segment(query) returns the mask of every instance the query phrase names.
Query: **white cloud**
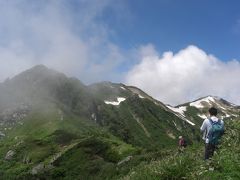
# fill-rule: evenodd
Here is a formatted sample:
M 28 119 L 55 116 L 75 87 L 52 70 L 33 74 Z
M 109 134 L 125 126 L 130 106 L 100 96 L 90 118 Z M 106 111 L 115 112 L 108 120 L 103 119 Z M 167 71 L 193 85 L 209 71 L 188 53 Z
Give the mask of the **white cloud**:
M 20 0 L 18 1 L 0 1 L 0 82 L 10 76 L 10 77 L 37 64 L 44 64 L 50 67 L 63 72 L 71 76 L 75 76 L 87 83 L 106 79 L 111 80 L 111 77 L 116 79 L 119 78 L 115 70 L 120 65 L 124 59 L 120 48 L 109 40 L 109 35 L 114 31 L 106 25 L 101 19 L 106 9 L 112 9 L 112 17 L 120 18 L 121 13 L 116 6 L 122 7 L 122 10 L 126 9 L 121 2 L 115 3 L 109 0 L 101 0 L 100 4 L 98 0 L 85 1 L 87 0 L 55 0 L 49 1 L 45 0 L 39 1 Z
M 156 51 L 154 46 L 151 44 L 146 44 L 148 45 L 143 45 L 139 47 L 138 51 L 139 53 L 137 54 L 141 57 L 156 56 L 158 56 L 158 52 Z
M 161 101 L 175 105 L 196 99 L 202 96 L 211 95 L 215 95 L 226 99 L 235 103 L 240 104 L 239 90 L 240 88 L 240 65 L 239 61 L 235 60 L 224 62 L 211 55 L 208 54 L 202 50 L 195 46 L 190 46 L 174 54 L 171 52 L 165 52 L 161 57 L 157 55 L 156 50 L 152 50 L 152 54 L 143 55 L 141 62 L 133 67 L 128 73 L 126 77 L 126 84 L 134 85 L 141 88 L 154 97 Z M 142 51 L 143 47 L 138 51 Z M 147 48 L 149 50 L 149 44 Z
M 104 80 L 117 81 L 121 81 L 124 71 L 133 65 L 127 76 L 126 81 L 129 84 L 138 86 L 156 98 L 165 102 L 175 104 L 183 102 L 209 94 L 218 95 L 240 104 L 238 89 L 240 82 L 238 79 L 240 66 L 238 61 L 234 60 L 224 63 L 213 56 L 208 54 L 196 47 L 190 46 L 176 54 L 170 52 L 166 52 L 160 57 L 153 45 L 149 44 L 145 46 L 141 46 L 137 51 L 134 49 L 125 52 L 117 45 L 110 41 L 110 35 L 114 35 L 114 30 L 105 23 L 103 17 L 105 11 L 111 9 L 111 18 L 115 18 L 120 21 L 119 25 L 125 28 L 124 23 L 129 17 L 130 13 L 123 1 L 101 0 L 101 4 L 98 0 L 43 0 L 39 1 L 20 0 L 16 1 L 0 1 L 0 82 L 10 76 L 11 77 L 16 74 L 37 64 L 44 64 L 50 67 L 63 72 L 70 76 L 74 76 L 87 83 Z M 140 56 L 142 60 L 139 65 L 134 65 Z

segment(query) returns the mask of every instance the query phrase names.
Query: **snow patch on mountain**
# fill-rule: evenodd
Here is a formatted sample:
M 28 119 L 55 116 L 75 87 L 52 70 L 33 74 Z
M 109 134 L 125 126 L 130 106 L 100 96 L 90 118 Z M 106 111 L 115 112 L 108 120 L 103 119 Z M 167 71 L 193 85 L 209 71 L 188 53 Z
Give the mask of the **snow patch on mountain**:
M 187 119 L 185 117 L 185 121 L 192 125 L 193 126 L 195 126 L 195 124 Z
M 178 107 L 179 108 L 173 107 L 168 105 L 167 107 L 174 112 L 175 112 L 175 116 L 176 114 L 177 116 L 193 126 L 195 126 L 195 124 L 187 119 L 185 116 L 184 112 L 185 112 L 187 107 L 186 106 L 182 106 Z
M 171 106 L 167 106 L 168 108 L 175 112 L 179 113 L 184 116 L 185 116 L 184 112 L 186 111 L 186 106 L 182 106 L 177 108 Z
M 177 126 L 177 125 L 175 121 L 173 121 L 173 122 L 175 126 L 176 128 Z
M 206 119 L 207 117 L 207 116 L 203 114 L 201 115 L 202 114 L 198 114 L 199 117 L 203 119 Z
M 144 99 L 144 97 L 139 94 L 139 96 L 138 94 L 139 98 Z
M 230 104 L 231 106 L 235 107 L 239 106 L 238 105 L 231 103 Z
M 124 90 L 125 90 L 127 89 L 121 86 L 120 88 Z
M 117 101 L 105 101 L 107 100 L 103 101 L 106 103 L 104 104 L 109 104 L 117 106 L 122 102 L 126 100 L 126 98 L 120 97 L 119 97 L 118 96 Z
M 208 97 L 198 100 L 189 104 L 191 105 L 189 106 L 193 106 L 197 108 L 204 108 L 204 105 L 201 103 L 207 103 L 211 105 L 211 103 L 215 102 L 215 99 L 213 97 L 209 96 Z
M 228 110 L 226 108 L 221 106 L 220 108 L 224 110 Z
M 230 115 L 228 114 L 226 114 L 226 118 L 230 117 Z

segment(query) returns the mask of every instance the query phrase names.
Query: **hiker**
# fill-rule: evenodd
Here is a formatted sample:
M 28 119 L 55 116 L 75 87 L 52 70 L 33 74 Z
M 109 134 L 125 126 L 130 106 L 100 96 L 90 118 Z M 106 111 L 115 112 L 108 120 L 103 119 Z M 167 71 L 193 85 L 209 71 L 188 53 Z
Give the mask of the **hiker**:
M 179 136 L 179 143 L 178 141 L 179 148 L 179 152 L 183 152 L 186 146 L 187 146 L 186 141 L 182 136 Z
M 205 150 L 204 159 L 206 160 L 212 157 L 216 148 L 219 143 L 220 139 L 224 132 L 224 122 L 216 117 L 218 112 L 218 111 L 216 108 L 212 107 L 209 110 L 210 118 L 205 119 L 200 129 L 203 133 L 203 139 L 205 142 Z

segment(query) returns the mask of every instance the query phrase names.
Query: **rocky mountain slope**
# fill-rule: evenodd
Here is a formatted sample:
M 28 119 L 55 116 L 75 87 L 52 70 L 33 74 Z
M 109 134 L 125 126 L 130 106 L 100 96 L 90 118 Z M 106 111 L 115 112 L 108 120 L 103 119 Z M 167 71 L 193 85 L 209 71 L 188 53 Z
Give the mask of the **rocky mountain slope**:
M 149 142 L 148 147 L 155 146 L 159 141 L 159 139 L 164 139 L 164 141 L 160 143 L 167 142 L 172 142 L 176 143 L 177 137 L 180 135 L 184 135 L 190 139 L 197 139 L 199 134 L 194 131 L 199 127 L 195 127 L 193 123 L 192 123 L 184 117 L 180 116 L 172 111 L 172 110 L 161 102 L 153 98 L 138 88 L 137 87 L 127 86 L 123 84 L 120 84 L 108 82 L 101 83 L 95 84 L 89 86 L 93 94 L 97 95 L 103 103 L 104 102 L 107 106 L 109 111 L 114 111 L 113 116 L 114 121 L 112 120 L 108 121 L 108 118 L 102 118 L 105 120 L 99 123 L 109 127 L 111 130 L 112 126 L 120 125 L 118 129 L 113 128 L 112 130 L 117 131 L 124 128 L 130 137 L 130 142 L 132 136 L 134 140 L 133 142 L 138 142 L 137 146 L 144 142 Z M 141 139 L 138 138 L 141 136 Z
M 219 113 L 218 117 L 225 120 L 238 118 L 240 115 L 240 106 L 238 106 L 223 99 L 219 97 L 213 96 L 209 96 L 201 98 L 200 98 L 192 102 L 189 102 L 175 107 L 167 106 L 180 116 L 186 118 L 198 126 L 202 123 L 203 120 L 209 117 L 208 113 L 208 109 L 211 107 L 215 107 L 217 108 Z
M 42 65 L 38 65 L 0 84 L 0 169 L 0 175 L 6 179 L 23 178 L 35 178 L 39 177 L 48 179 L 61 177 L 66 178 L 81 178 L 85 177 L 94 178 L 109 178 L 128 171 L 124 166 L 119 167 L 120 162 L 131 161 L 135 163 L 141 162 L 137 157 L 145 157 L 145 151 L 154 152 L 175 148 L 178 140 L 179 135 L 184 135 L 190 145 L 200 140 L 199 127 L 209 106 L 215 106 L 221 109 L 221 115 L 230 119 L 239 115 L 239 107 L 224 100 L 211 97 L 204 98 L 175 107 L 168 106 L 150 96 L 138 88 L 121 84 L 106 82 L 98 83 L 87 86 L 75 78 L 70 78 L 63 74 L 50 69 Z

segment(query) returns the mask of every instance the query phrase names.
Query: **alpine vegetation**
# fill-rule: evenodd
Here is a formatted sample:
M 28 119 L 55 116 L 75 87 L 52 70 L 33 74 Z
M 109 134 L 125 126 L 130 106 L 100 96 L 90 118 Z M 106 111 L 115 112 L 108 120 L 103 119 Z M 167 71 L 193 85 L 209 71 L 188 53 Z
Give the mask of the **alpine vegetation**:
M 155 0 L 147 1 L 139 0 L 47 0 L 0 0 L 0 180 L 148 180 L 225 180 L 240 179 L 240 148 L 239 144 L 240 130 L 240 56 L 239 49 L 240 27 L 239 1 L 215 1 L 203 0 L 199 1 Z
M 12 78 L 0 83 L 0 172 L 2 179 L 62 179 L 141 179 L 148 178 L 167 179 L 196 178 L 198 174 L 204 177 L 210 177 L 216 170 L 216 177 L 221 175 L 220 170 L 225 175 L 231 177 L 239 176 L 238 171 L 231 170 L 231 174 L 227 175 L 226 166 L 230 163 L 228 159 L 233 157 L 228 150 L 231 146 L 237 152 L 237 142 L 231 139 L 237 135 L 237 128 L 240 111 L 239 107 L 220 98 L 212 96 L 204 97 L 192 102 L 174 107 L 165 104 L 153 98 L 137 87 L 129 86 L 119 83 L 103 82 L 89 85 L 85 85 L 76 78 L 69 78 L 64 74 L 48 68 L 42 65 L 38 65 L 19 74 Z M 218 109 L 218 118 L 224 119 L 226 131 L 220 141 L 213 143 L 219 147 L 213 151 L 205 150 L 212 158 L 210 164 L 203 162 L 203 144 L 200 128 L 205 132 L 205 127 L 212 126 L 217 129 L 214 124 L 215 119 L 209 120 L 209 109 L 213 106 Z M 178 152 L 178 136 L 184 137 L 184 148 Z M 204 118 L 208 125 L 202 125 Z M 234 127 L 228 131 L 228 126 Z M 219 157 L 224 159 L 219 162 Z M 211 130 L 207 129 L 209 135 Z M 190 170 L 193 173 L 187 174 Z

